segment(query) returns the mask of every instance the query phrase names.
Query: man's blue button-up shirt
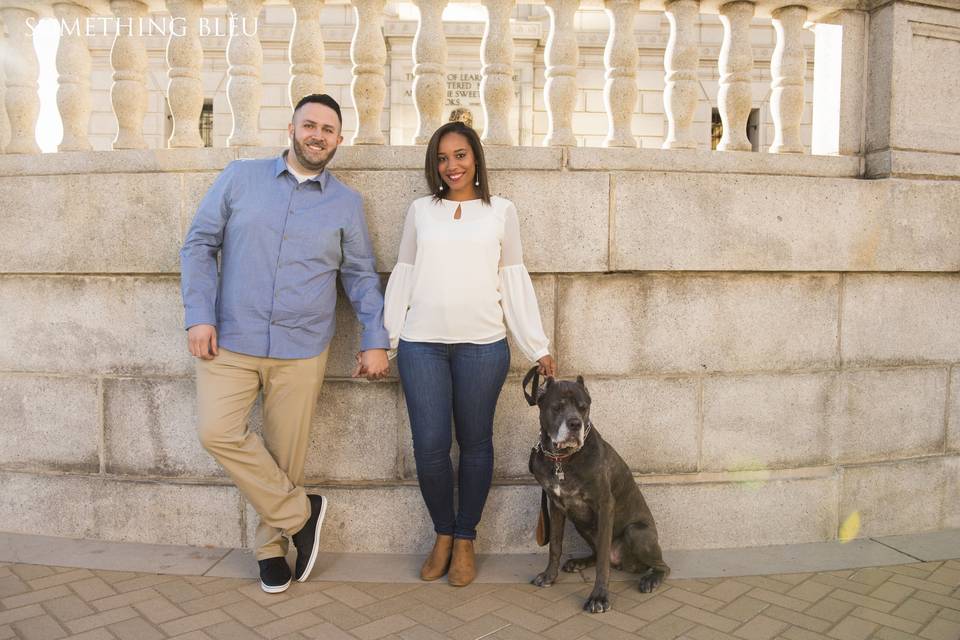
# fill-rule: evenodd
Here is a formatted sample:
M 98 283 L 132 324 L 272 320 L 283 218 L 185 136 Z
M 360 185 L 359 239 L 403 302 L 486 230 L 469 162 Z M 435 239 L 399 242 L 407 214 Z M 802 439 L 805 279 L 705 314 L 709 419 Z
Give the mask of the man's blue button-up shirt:
M 260 357 L 303 358 L 319 355 L 328 345 L 335 330 L 336 278 L 339 271 L 343 287 L 362 325 L 361 349 L 388 348 L 389 340 L 383 325 L 383 301 L 360 196 L 326 171 L 300 184 L 287 168 L 285 154 L 275 159 L 231 161 L 202 199 L 181 251 L 182 290 L 187 328 L 199 324 L 216 325 L 219 345 L 229 350 Z

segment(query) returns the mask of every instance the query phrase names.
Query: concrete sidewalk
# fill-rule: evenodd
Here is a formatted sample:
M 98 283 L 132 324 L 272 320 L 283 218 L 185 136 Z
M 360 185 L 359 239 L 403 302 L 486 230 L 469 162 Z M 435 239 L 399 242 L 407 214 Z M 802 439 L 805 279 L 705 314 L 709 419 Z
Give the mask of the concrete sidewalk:
M 559 583 L 545 590 L 527 584 L 546 564 L 546 554 L 481 556 L 477 583 L 460 589 L 416 579 L 421 556 L 358 554 L 322 554 L 314 578 L 279 595 L 262 594 L 255 579 L 255 564 L 249 552 L 235 550 L 131 544 L 0 534 L 0 639 L 109 638 L 140 640 L 177 637 L 186 639 L 303 638 L 503 639 L 507 638 L 694 640 L 814 640 L 822 637 L 837 640 L 899 639 L 960 640 L 960 530 L 928 534 L 791 546 L 665 553 L 674 574 L 655 594 L 640 594 L 631 575 L 614 573 L 613 611 L 595 616 L 581 612 L 581 606 L 592 585 L 593 573 L 562 574 Z

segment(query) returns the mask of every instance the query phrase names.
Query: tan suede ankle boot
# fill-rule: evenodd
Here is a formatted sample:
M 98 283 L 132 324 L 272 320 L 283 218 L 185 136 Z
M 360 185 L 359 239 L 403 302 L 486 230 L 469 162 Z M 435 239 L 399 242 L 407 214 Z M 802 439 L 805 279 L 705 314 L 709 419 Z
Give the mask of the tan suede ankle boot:
M 421 569 L 420 576 L 422 580 L 429 581 L 436 580 L 446 574 L 450 565 L 453 542 L 453 535 L 438 535 L 431 553 L 427 557 Z
M 452 557 L 448 577 L 449 584 L 453 586 L 465 586 L 471 583 L 476 577 L 476 566 L 474 548 L 474 541 L 465 539 L 454 539 L 453 544 Z

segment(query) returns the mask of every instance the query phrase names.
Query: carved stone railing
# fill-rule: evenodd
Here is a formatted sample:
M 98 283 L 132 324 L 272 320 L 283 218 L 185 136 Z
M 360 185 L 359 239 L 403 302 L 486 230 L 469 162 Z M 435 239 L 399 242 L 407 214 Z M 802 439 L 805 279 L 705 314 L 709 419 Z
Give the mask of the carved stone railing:
M 609 17 L 610 27 L 604 58 L 606 73 L 604 100 L 609 125 L 605 146 L 637 147 L 630 123 L 637 104 L 637 44 L 632 27 L 638 11 L 665 11 L 671 29 L 664 59 L 664 109 L 668 125 L 663 147 L 669 149 L 696 148 L 691 129 L 698 93 L 698 47 L 696 23 L 701 12 L 719 14 L 724 29 L 719 61 L 719 112 L 724 125 L 719 150 L 750 150 L 744 127 L 750 112 L 753 57 L 748 28 L 753 18 L 770 18 L 778 39 L 771 66 L 771 107 L 775 134 L 770 153 L 803 153 L 799 127 L 803 111 L 806 58 L 801 38 L 805 22 L 848 8 L 855 0 L 819 0 L 804 6 L 792 0 L 733 0 L 544 0 L 550 19 L 546 44 L 544 101 L 549 121 L 545 146 L 576 146 L 572 128 L 578 54 L 573 15 L 580 6 L 603 6 Z M 196 147 L 202 144 L 197 132 L 203 101 L 200 73 L 203 52 L 196 24 L 205 7 L 224 4 L 236 20 L 227 45 L 228 78 L 227 96 L 234 124 L 227 145 L 242 148 L 261 144 L 259 128 L 263 55 L 258 37 L 243 25 L 255 20 L 266 0 L 49 0 L 44 2 L 0 0 L 0 14 L 7 34 L 2 79 L 4 112 L 0 136 L 5 153 L 39 153 L 33 134 L 38 114 L 37 63 L 26 25 L 43 14 L 73 20 L 106 12 L 119 20 L 135 20 L 151 11 L 165 11 L 188 28 L 171 30 L 167 50 L 169 73 L 167 95 L 173 122 L 168 147 Z M 385 0 L 350 0 L 355 10 L 356 25 L 350 50 L 353 67 L 352 94 L 357 120 L 353 144 L 377 145 L 386 143 L 380 123 L 386 89 L 384 74 L 387 54 L 382 31 Z M 514 94 L 511 16 L 517 0 L 481 0 L 489 16 L 478 55 L 482 60 L 481 98 L 485 120 L 479 124 L 486 145 L 515 145 L 508 123 Z M 412 94 L 420 122 L 410 142 L 423 145 L 440 122 L 447 56 L 442 14 L 449 0 L 414 0 L 420 16 L 412 53 L 414 63 Z M 134 149 L 146 146 L 142 130 L 146 107 L 147 54 L 143 38 L 118 28 L 112 51 L 113 83 L 111 96 L 117 127 L 114 149 Z M 90 53 L 82 35 L 68 34 L 61 42 L 57 63 L 60 79 L 58 103 L 65 131 L 59 151 L 89 150 L 88 123 L 90 116 Z M 323 89 L 324 47 L 319 14 L 325 0 L 289 0 L 295 15 L 289 50 L 290 69 L 289 96 L 292 105 L 302 96 Z

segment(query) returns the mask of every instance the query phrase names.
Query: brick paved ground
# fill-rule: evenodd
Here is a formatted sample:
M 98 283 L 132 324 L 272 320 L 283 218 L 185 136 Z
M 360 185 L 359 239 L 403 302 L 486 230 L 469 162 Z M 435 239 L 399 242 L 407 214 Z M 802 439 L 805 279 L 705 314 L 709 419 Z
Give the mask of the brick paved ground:
M 563 575 L 563 581 L 546 590 L 523 584 L 476 584 L 456 590 L 445 584 L 386 584 L 313 581 L 294 585 L 284 594 L 266 595 L 253 580 L 204 577 L 191 577 L 0 563 L 0 639 L 44 640 L 62 638 L 145 640 L 176 637 L 186 640 L 304 639 L 503 639 L 551 638 L 557 640 L 642 638 L 648 640 L 821 640 L 899 640 L 903 639 L 960 640 L 960 560 L 816 573 L 691 580 L 671 580 L 654 595 L 640 594 L 631 582 L 614 582 L 613 612 L 595 615 L 583 613 L 580 607 L 591 586 L 579 575 Z

